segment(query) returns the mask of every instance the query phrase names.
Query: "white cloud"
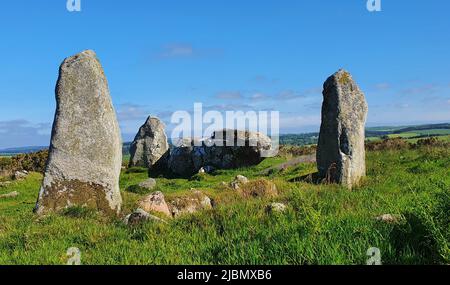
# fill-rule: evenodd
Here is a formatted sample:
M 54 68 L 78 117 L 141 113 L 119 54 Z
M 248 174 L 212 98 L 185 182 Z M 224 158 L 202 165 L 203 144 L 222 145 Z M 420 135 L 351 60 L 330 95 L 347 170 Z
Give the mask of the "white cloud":
M 33 123 L 28 121 L 24 119 L 19 119 L 15 120 L 5 121 L 0 121 L 0 148 L 18 147 L 27 146 L 33 146 L 37 145 L 44 146 L 48 145 L 50 140 L 51 126 L 49 123 Z
M 313 130 L 319 128 L 321 119 L 321 114 L 304 116 L 298 115 L 292 115 L 292 113 L 287 114 L 285 113 L 280 113 L 280 128 L 281 132 L 301 132 Z
M 380 83 L 379 83 L 374 86 L 374 89 L 377 91 L 386 91 L 390 89 L 391 87 L 392 86 L 388 83 L 384 82 Z
M 161 52 L 159 53 L 159 57 L 163 58 L 184 57 L 189 57 L 194 55 L 194 48 L 189 44 L 170 44 L 163 47 Z
M 279 79 L 271 78 L 268 77 L 263 75 L 257 75 L 252 79 L 250 80 L 254 83 L 261 85 L 273 85 L 277 84 L 280 80 Z
M 320 97 L 321 99 L 322 90 L 321 86 L 317 88 L 311 88 L 303 90 L 304 91 L 285 90 L 277 94 L 274 99 L 278 100 L 287 101 L 299 99 L 311 98 Z
M 427 85 L 416 86 L 401 90 L 401 95 L 407 95 L 405 96 L 412 95 L 432 95 L 437 93 L 439 89 L 439 86 L 435 84 L 425 84 Z
M 157 58 L 163 59 L 180 58 L 187 58 L 196 57 L 211 56 L 218 55 L 222 53 L 222 49 L 202 49 L 194 47 L 192 44 L 186 43 L 171 43 L 162 47 L 160 51 L 156 54 Z
M 302 94 L 298 92 L 291 90 L 286 90 L 281 92 L 276 96 L 277 101 L 278 100 L 293 100 L 306 97 Z
M 118 105 L 117 110 L 117 117 L 120 122 L 129 121 L 140 121 L 144 120 L 149 116 L 149 112 L 146 110 L 147 108 L 146 106 L 142 105 L 127 103 L 123 104 Z
M 244 98 L 241 92 L 237 91 L 224 91 L 226 92 L 221 92 L 217 94 L 216 94 L 215 98 L 223 100 L 231 100 L 242 99 Z
M 270 99 L 270 96 L 267 95 L 263 93 L 258 92 L 253 94 L 250 97 L 251 100 L 254 101 L 261 101 L 265 100 Z

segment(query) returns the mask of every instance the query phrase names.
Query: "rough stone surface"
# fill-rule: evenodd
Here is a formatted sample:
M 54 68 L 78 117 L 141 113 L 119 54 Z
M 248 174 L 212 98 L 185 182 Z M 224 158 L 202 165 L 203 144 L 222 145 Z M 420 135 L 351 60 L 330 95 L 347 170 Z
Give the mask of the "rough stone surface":
M 119 177 L 122 159 L 122 146 L 121 135 L 109 92 L 108 84 L 101 65 L 93 51 L 85 51 L 65 59 L 60 68 L 59 77 L 56 88 L 56 98 L 57 104 L 47 165 L 35 210 L 39 214 L 60 210 L 70 206 L 84 206 L 96 209 L 107 214 L 115 214 L 120 211 L 122 201 L 119 189 Z
M 10 193 L 0 195 L 0 199 L 5 198 L 14 198 L 18 196 L 19 196 L 19 192 L 15 191 Z
M 249 179 L 246 177 L 242 175 L 238 175 L 235 177 L 235 181 L 236 181 L 242 184 L 245 184 L 249 182 Z
M 202 149 L 198 147 L 194 147 L 187 143 L 184 143 L 178 147 L 174 148 L 170 151 L 170 155 L 168 161 L 168 167 L 171 172 L 177 175 L 182 176 L 189 176 L 195 174 L 196 171 L 193 159 L 194 148 L 196 150 Z
M 0 188 L 7 187 L 11 185 L 12 183 L 10 181 L 6 181 L 4 182 L 0 182 Z
M 193 193 L 187 196 L 183 197 L 178 197 L 170 202 L 170 206 L 173 217 L 178 217 L 185 214 L 191 214 L 196 212 L 200 210 L 210 209 L 213 207 L 213 203 L 211 199 L 200 191 L 193 191 Z
M 126 216 L 122 218 L 122 222 L 126 225 L 130 224 L 129 223 L 129 220 L 132 214 L 130 214 L 126 215 Z
M 124 222 L 128 225 L 131 226 L 135 226 L 141 223 L 148 221 L 154 221 L 158 222 L 167 223 L 166 221 L 158 217 L 152 215 L 148 213 L 142 209 L 139 208 L 131 214 L 126 217 Z
M 238 191 L 243 197 L 248 198 L 261 198 L 265 197 L 272 198 L 278 196 L 278 191 L 276 185 L 271 181 L 264 179 L 257 179 L 259 180 L 254 180 L 242 185 L 237 189 Z
M 279 203 L 270 203 L 266 208 L 266 212 L 269 213 L 282 213 L 286 211 L 287 210 L 287 206 L 285 204 Z
M 208 174 L 214 172 L 215 168 L 214 170 L 214 167 L 210 166 L 204 166 L 203 168 L 202 166 L 198 172 L 200 174 Z
M 165 133 L 165 125 L 157 118 L 149 116 L 144 125 L 141 126 L 130 148 L 131 157 L 129 166 L 133 167 L 137 166 L 151 168 L 159 167 L 163 168 L 167 162 L 167 158 L 169 151 L 169 146 L 166 134 Z
M 139 187 L 149 190 L 151 190 L 155 188 L 157 183 L 155 179 L 151 178 L 148 179 L 138 184 Z
M 147 212 L 156 212 L 161 213 L 169 217 L 173 216 L 172 215 L 166 202 L 163 193 L 158 191 L 149 195 L 139 202 L 139 208 L 140 208 Z
M 13 178 L 16 180 L 20 180 L 25 179 L 28 175 L 29 174 L 28 171 L 24 170 L 20 170 L 22 171 L 15 171 Z
M 242 185 L 249 183 L 249 182 L 248 178 L 242 175 L 237 175 L 234 180 L 230 183 L 230 187 L 236 190 L 238 190 L 240 189 Z
M 383 214 L 383 215 L 376 217 L 376 220 L 381 222 L 390 223 L 397 223 L 400 219 L 399 217 L 391 214 Z
M 213 169 L 230 169 L 255 165 L 264 160 L 263 153 L 268 153 L 272 148 L 272 143 L 271 139 L 262 133 L 245 131 L 231 130 L 215 131 L 212 136 L 201 141 L 201 145 L 198 146 L 194 144 L 194 140 L 184 139 L 179 146 L 171 150 L 168 163 L 168 167 L 174 174 L 182 176 L 189 176 L 199 172 L 201 168 L 207 166 Z
M 317 163 L 319 172 L 319 176 L 330 182 L 340 183 L 350 188 L 358 184 L 366 172 L 364 143 L 365 141 L 365 126 L 368 108 L 364 95 L 347 71 L 340 70 L 326 80 L 324 84 L 322 112 L 322 120 L 318 145 L 317 156 Z

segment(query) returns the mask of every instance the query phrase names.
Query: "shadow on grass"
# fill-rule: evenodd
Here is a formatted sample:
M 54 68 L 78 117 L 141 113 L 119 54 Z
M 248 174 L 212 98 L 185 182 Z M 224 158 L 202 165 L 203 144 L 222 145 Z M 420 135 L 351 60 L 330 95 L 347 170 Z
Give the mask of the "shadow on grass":
M 74 218 L 93 218 L 97 216 L 97 211 L 93 209 L 86 207 L 76 206 L 72 206 L 67 208 L 62 211 L 62 215 L 67 217 Z
M 293 178 L 288 180 L 290 182 L 304 182 L 314 184 L 322 184 L 324 181 L 325 180 L 321 177 L 320 177 L 318 172 L 314 172 L 309 174 Z
M 443 260 L 439 253 L 439 247 L 431 228 L 426 222 L 414 213 L 407 213 L 403 215 L 405 219 L 402 223 L 396 224 L 392 230 L 389 239 L 395 253 L 395 255 L 387 257 L 384 263 L 389 264 L 422 264 L 433 265 L 442 264 Z M 416 260 L 419 256 L 420 260 Z
M 178 175 L 173 173 L 172 171 L 163 169 L 149 169 L 148 172 L 149 177 L 152 178 L 156 178 L 175 179 L 189 179 L 194 175 Z

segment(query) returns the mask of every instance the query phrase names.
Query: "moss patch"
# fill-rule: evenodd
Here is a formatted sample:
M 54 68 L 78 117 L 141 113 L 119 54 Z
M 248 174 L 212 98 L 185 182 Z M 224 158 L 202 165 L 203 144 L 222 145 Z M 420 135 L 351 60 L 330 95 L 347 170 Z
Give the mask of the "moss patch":
M 351 81 L 349 73 L 345 72 L 344 71 L 338 80 L 341 85 L 346 85 L 350 83 Z
M 274 197 L 278 195 L 278 192 L 276 187 L 274 183 L 265 179 L 257 179 L 259 180 L 250 181 L 250 182 L 243 185 L 240 191 L 243 196 L 246 197 L 267 197 L 269 198 Z
M 95 209 L 105 214 L 110 215 L 116 214 L 115 210 L 111 208 L 107 199 L 106 198 L 106 189 L 102 186 L 97 184 L 84 182 L 77 180 L 71 180 L 69 181 L 59 181 L 53 184 L 49 187 L 44 190 L 46 190 L 43 198 L 39 202 L 39 206 L 43 208 L 44 212 L 55 211 L 60 211 L 72 206 L 79 206 L 92 209 Z

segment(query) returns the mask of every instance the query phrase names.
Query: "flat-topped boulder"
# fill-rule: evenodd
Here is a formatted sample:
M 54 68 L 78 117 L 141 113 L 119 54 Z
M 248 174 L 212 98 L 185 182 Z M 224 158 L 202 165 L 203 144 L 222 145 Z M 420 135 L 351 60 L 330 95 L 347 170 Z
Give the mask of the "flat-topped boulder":
M 168 162 L 168 168 L 175 174 L 182 176 L 187 176 L 195 174 L 203 167 L 211 167 L 215 169 L 230 169 L 250 166 L 258 164 L 264 160 L 264 152 L 270 151 L 272 147 L 272 140 L 267 136 L 259 132 L 255 132 L 232 130 L 225 129 L 213 133 L 211 137 L 200 140 L 194 140 L 184 139 L 177 146 L 171 150 Z
M 71 206 L 79 206 L 93 208 L 101 212 L 117 214 L 120 210 L 122 201 L 119 189 L 119 175 L 121 170 L 122 154 L 122 143 L 120 131 L 111 99 L 107 81 L 102 67 L 94 52 L 89 50 L 65 59 L 60 68 L 56 89 L 56 112 L 54 120 L 48 159 L 43 181 L 36 205 L 35 210 L 39 215 L 54 211 L 58 211 Z

